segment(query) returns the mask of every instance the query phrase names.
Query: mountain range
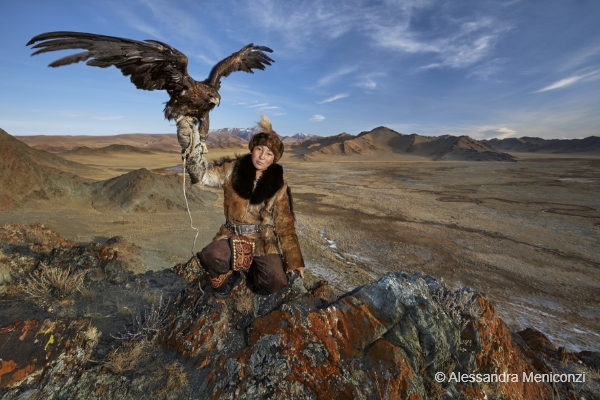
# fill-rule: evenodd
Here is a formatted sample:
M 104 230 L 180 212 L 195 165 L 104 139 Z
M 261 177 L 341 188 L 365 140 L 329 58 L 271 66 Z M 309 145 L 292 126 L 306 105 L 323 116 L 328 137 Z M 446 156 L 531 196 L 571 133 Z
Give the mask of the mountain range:
M 404 156 L 416 157 L 438 161 L 517 161 L 510 155 L 493 149 L 489 145 L 466 136 L 457 137 L 448 135 L 433 137 L 422 136 L 415 134 L 405 135 L 382 126 L 367 132 L 363 132 L 356 136 L 345 133 L 329 137 L 321 137 L 305 140 L 293 146 L 291 151 L 305 159 L 321 159 L 338 156 L 360 156 L 375 157 L 381 159 L 400 159 Z
M 500 139 L 482 140 L 493 148 L 499 151 L 516 152 L 530 152 L 560 154 L 574 153 L 583 154 L 600 154 L 600 137 L 596 136 L 592 136 L 581 139 L 545 139 L 534 137 L 528 137 Z
M 68 136 L 37 135 L 33 136 L 15 136 L 21 141 L 34 148 L 54 153 L 64 153 L 81 147 L 84 153 L 85 148 L 91 149 L 117 145 L 132 146 L 137 148 L 180 152 L 181 149 L 177 141 L 177 135 L 173 134 L 127 134 L 100 136 L 88 136 L 84 135 Z M 225 149 L 247 148 L 248 142 L 255 132 L 255 128 L 223 128 L 210 131 L 207 141 L 209 147 L 217 147 Z M 285 145 L 289 146 L 317 136 L 304 133 L 297 133 L 291 136 L 281 136 Z
M 424 136 L 416 134 L 403 134 L 382 126 L 369 131 L 363 132 L 355 136 L 347 133 L 324 137 L 302 133 L 297 133 L 291 136 L 281 136 L 289 153 L 305 159 L 324 159 L 328 157 L 347 156 L 362 156 L 368 158 L 396 159 L 400 156 L 425 158 L 436 161 L 450 161 L 454 160 L 473 161 L 515 161 L 515 157 L 508 153 L 589 154 L 600 154 L 600 137 L 592 136 L 582 139 L 545 139 L 529 137 L 483 140 L 476 140 L 466 136 Z M 71 151 L 85 152 L 92 148 L 105 148 L 105 150 L 118 150 L 114 146 L 129 146 L 129 151 L 149 150 L 180 151 L 175 134 L 124 134 L 111 136 L 21 136 L 16 138 L 32 147 L 54 153 L 63 153 Z M 255 132 L 255 128 L 224 128 L 211 130 L 208 139 L 208 146 L 214 148 L 247 150 L 248 142 Z

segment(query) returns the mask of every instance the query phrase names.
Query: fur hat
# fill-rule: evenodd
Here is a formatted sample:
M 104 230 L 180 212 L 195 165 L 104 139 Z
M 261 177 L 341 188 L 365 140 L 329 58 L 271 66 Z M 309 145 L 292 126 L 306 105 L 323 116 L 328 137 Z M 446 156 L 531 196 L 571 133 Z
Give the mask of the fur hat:
M 249 150 L 252 151 L 255 146 L 266 146 L 274 153 L 274 162 L 277 162 L 282 156 L 284 151 L 284 147 L 283 143 L 276 132 L 272 130 L 271 120 L 266 116 L 260 113 L 261 119 L 257 124 L 261 132 L 254 135 L 249 142 Z

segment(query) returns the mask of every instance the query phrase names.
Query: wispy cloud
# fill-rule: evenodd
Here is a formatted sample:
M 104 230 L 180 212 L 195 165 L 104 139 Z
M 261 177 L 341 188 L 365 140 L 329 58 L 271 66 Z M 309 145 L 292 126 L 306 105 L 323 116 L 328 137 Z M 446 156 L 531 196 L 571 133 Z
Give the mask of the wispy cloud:
M 493 139 L 491 138 L 503 139 L 517 135 L 518 131 L 505 127 L 499 127 L 497 128 L 485 128 L 476 134 L 473 134 L 473 138 L 480 140 L 483 139 Z
M 318 80 L 317 83 L 316 87 L 319 87 L 327 85 L 348 74 L 351 73 L 356 70 L 356 67 L 343 67 L 338 70 L 327 75 L 326 75 Z
M 566 70 L 570 69 L 579 68 L 585 64 L 594 60 L 600 57 L 600 43 L 597 42 L 593 44 L 582 48 L 576 51 L 570 55 L 566 62 L 563 63 L 561 70 Z
M 566 78 L 560 80 L 539 90 L 533 93 L 538 93 L 567 87 L 572 85 L 580 81 L 587 80 L 594 80 L 600 78 L 600 70 L 597 70 L 581 75 L 576 75 Z
M 156 28 L 156 24 L 152 24 L 142 20 L 138 12 L 133 12 L 129 7 L 124 7 L 122 3 L 107 3 L 115 13 L 117 15 L 124 20 L 126 24 L 143 33 L 148 34 L 152 38 L 163 38 L 163 34 Z
M 284 115 L 282 114 L 281 113 L 282 107 L 278 106 L 269 105 L 269 103 L 260 103 L 258 104 L 248 105 L 244 108 L 247 108 L 256 109 L 262 113 L 272 115 Z M 274 111 L 275 111 L 278 110 L 280 114 L 275 114 Z M 245 104 L 247 103 L 242 103 Z
M 208 57 L 204 55 L 196 55 L 195 58 L 200 60 L 204 63 L 210 66 L 214 66 L 217 62 L 218 64 L 218 60 L 211 58 Z
M 350 95 L 347 93 L 342 93 L 333 96 L 321 101 L 317 102 L 317 104 L 322 104 L 331 102 L 344 98 L 348 97 Z
M 172 42 L 169 38 L 186 38 L 194 41 L 189 43 L 198 43 L 204 48 L 215 54 L 221 54 L 220 47 L 216 42 L 211 39 L 211 35 L 205 33 L 203 29 L 203 24 L 198 23 L 197 15 L 200 11 L 195 8 L 199 6 L 190 5 L 187 7 L 175 7 L 166 0 L 138 0 L 137 2 L 123 3 L 124 2 L 113 3 L 112 7 L 119 16 L 129 25 L 140 31 L 148 34 L 163 41 Z M 138 5 L 143 5 L 141 10 Z M 203 38 L 199 42 L 198 38 Z
M 444 27 L 443 31 L 433 35 L 428 31 L 418 31 L 410 25 L 411 15 L 406 14 L 399 24 L 387 16 L 383 17 L 375 17 L 369 33 L 375 44 L 379 47 L 404 53 L 419 54 L 431 53 L 439 60 L 425 65 L 420 69 L 427 69 L 448 67 L 455 68 L 465 68 L 479 62 L 492 53 L 495 43 L 499 40 L 503 33 L 510 29 L 510 25 L 506 22 L 502 23 L 490 17 L 479 17 L 466 22 L 453 19 L 445 15 L 439 16 L 445 23 L 439 25 Z
M 315 122 L 320 122 L 326 119 L 323 115 L 314 115 L 308 120 Z
M 338 38 L 353 29 L 361 19 L 360 10 L 355 3 L 362 3 L 362 0 L 341 3 L 337 2 L 333 3 L 326 0 L 300 0 L 292 2 L 283 2 L 276 0 L 256 0 L 243 9 L 244 13 L 250 16 L 249 20 L 266 31 L 279 34 L 285 41 L 286 45 L 291 48 L 303 50 L 309 49 L 314 43 L 325 39 L 333 39 Z M 241 9 L 236 1 L 234 9 Z
M 354 85 L 360 87 L 367 89 L 373 89 L 377 88 L 377 83 L 374 79 L 374 78 L 383 76 L 386 74 L 380 73 L 374 73 L 370 74 L 367 74 L 363 75 L 358 78 L 358 82 Z

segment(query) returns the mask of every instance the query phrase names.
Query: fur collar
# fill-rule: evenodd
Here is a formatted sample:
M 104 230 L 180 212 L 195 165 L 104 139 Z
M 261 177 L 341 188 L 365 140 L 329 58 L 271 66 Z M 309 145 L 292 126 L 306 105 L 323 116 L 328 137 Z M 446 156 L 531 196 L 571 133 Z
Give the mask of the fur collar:
M 257 183 L 256 187 L 253 192 L 253 185 L 256 174 L 256 169 L 253 164 L 251 158 L 251 153 L 238 158 L 233 170 L 232 181 L 233 188 L 240 197 L 250 200 L 250 204 L 259 204 L 272 197 L 284 186 L 283 169 L 279 164 L 274 163 L 265 170 Z

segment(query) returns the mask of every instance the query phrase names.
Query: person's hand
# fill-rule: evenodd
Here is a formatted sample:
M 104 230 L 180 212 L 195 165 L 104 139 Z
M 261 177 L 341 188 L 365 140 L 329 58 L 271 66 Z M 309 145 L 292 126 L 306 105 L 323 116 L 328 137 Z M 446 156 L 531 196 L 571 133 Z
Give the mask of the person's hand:
M 298 268 L 297 270 L 302 278 L 303 280 L 304 278 L 304 268 L 302 267 Z

